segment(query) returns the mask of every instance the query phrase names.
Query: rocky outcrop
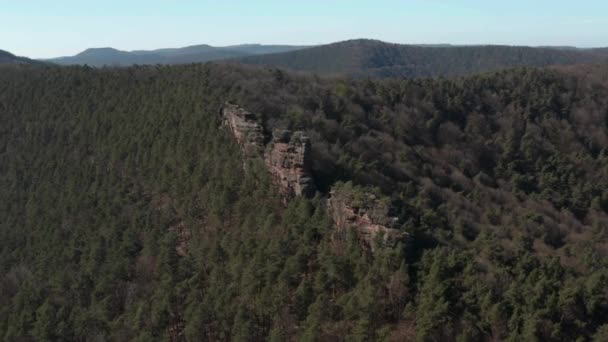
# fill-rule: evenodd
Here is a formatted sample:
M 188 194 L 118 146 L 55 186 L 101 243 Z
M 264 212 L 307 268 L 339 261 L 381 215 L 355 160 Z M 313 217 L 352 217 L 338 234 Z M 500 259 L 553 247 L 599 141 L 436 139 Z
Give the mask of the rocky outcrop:
M 188 250 L 189 242 L 192 237 L 192 232 L 185 225 L 181 220 L 169 226 L 169 230 L 175 234 L 177 238 L 176 240 L 176 244 L 175 248 L 178 255 L 183 257 L 188 254 Z
M 288 200 L 297 196 L 309 197 L 314 195 L 315 191 L 314 184 L 310 170 L 310 139 L 301 132 L 293 132 L 285 130 L 273 132 L 273 138 L 271 142 L 267 147 L 264 160 L 273 178 L 273 180 L 278 186 L 284 200 Z
M 311 197 L 316 193 L 311 170 L 311 155 L 310 139 L 301 131 L 276 130 L 267 144 L 264 129 L 256 115 L 236 105 L 226 104 L 221 110 L 223 125 L 229 128 L 246 158 L 262 158 L 273 180 L 280 192 L 284 204 L 298 196 Z M 398 220 L 391 215 L 391 207 L 389 201 L 367 188 L 356 187 L 349 183 L 345 184 L 340 183 L 333 188 L 328 203 L 328 209 L 336 225 L 336 229 L 333 235 L 334 241 L 345 241 L 349 231 L 355 231 L 362 246 L 373 251 L 378 242 L 385 245 L 394 245 L 400 242 L 408 243 L 409 235 L 398 228 Z
M 315 189 L 310 170 L 310 140 L 303 132 L 295 131 L 281 130 L 274 132 L 271 141 L 265 146 L 264 130 L 256 115 L 236 105 L 226 104 L 221 111 L 223 125 L 229 128 L 242 150 L 245 157 L 250 158 L 262 157 L 264 162 L 280 192 L 285 204 L 291 199 L 298 196 L 310 197 L 314 195 Z
M 226 104 L 221 108 L 222 124 L 229 128 L 246 157 L 255 157 L 262 154 L 264 146 L 264 134 L 262 125 L 260 124 L 256 115 L 236 105 L 230 104 Z
M 334 235 L 334 239 L 345 241 L 349 231 L 354 230 L 358 237 L 360 242 L 364 247 L 369 248 L 373 251 L 376 241 L 386 245 L 394 245 L 399 242 L 406 243 L 409 239 L 409 235 L 398 228 L 398 218 L 390 216 L 390 204 L 387 199 L 383 199 L 376 195 L 351 186 L 343 185 L 333 188 L 328 204 L 329 211 L 336 225 L 337 230 Z M 376 240 L 381 236 L 380 241 Z

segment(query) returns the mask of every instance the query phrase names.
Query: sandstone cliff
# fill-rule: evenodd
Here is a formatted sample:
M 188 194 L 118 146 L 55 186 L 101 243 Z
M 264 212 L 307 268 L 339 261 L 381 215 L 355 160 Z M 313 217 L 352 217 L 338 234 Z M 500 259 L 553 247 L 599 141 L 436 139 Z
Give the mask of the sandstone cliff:
M 266 137 L 264 133 L 264 128 L 256 115 L 236 105 L 226 104 L 221 111 L 223 125 L 227 126 L 240 146 L 246 158 L 262 158 L 275 184 L 279 189 L 284 205 L 296 196 L 311 197 L 316 193 L 311 171 L 310 140 L 303 132 L 298 131 L 278 130 L 273 132 L 272 139 L 266 144 Z M 409 235 L 399 229 L 397 219 L 390 214 L 391 207 L 388 200 L 366 188 L 356 187 L 349 183 L 345 184 L 340 183 L 335 185 L 331 192 L 331 196 L 328 202 L 328 210 L 336 225 L 336 230 L 333 235 L 334 241 L 345 241 L 349 231 L 355 231 L 362 246 L 373 251 L 376 242 L 386 245 L 394 245 L 399 242 L 408 242 Z
M 349 184 L 342 184 L 335 186 L 328 201 L 328 207 L 331 215 L 336 225 L 337 230 L 334 235 L 334 239 L 345 241 L 347 235 L 350 230 L 354 230 L 359 238 L 362 245 L 367 248 L 374 249 L 375 241 L 381 236 L 378 242 L 388 245 L 393 245 L 399 242 L 408 242 L 408 234 L 398 229 L 398 220 L 390 215 L 390 204 L 388 200 L 358 187 L 353 187 Z
M 231 131 L 246 157 L 255 157 L 261 155 L 264 145 L 264 134 L 262 125 L 260 124 L 256 115 L 236 105 L 230 104 L 225 104 L 221 110 L 222 120 L 222 124 L 228 127 Z
M 301 132 L 294 132 L 284 130 L 273 132 L 273 139 L 266 150 L 265 157 L 265 162 L 273 178 L 274 182 L 278 185 L 282 195 L 285 200 L 298 196 L 302 196 L 309 197 L 314 195 L 315 191 L 314 184 L 310 170 L 310 140 Z
M 243 152 L 245 158 L 254 158 L 263 157 L 264 162 L 280 192 L 285 204 L 291 199 L 297 196 L 309 197 L 314 195 L 315 191 L 314 183 L 310 171 L 310 142 L 303 132 L 293 132 L 285 130 L 276 131 L 273 135 L 272 139 L 266 146 L 263 126 L 260 123 L 256 115 L 235 105 L 227 104 L 221 110 L 223 124 L 229 128 Z

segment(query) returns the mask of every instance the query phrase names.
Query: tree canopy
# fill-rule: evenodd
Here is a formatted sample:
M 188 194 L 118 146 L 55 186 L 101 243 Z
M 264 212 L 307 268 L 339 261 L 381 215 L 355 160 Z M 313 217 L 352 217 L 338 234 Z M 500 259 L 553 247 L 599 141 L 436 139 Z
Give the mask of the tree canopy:
M 0 66 L 0 337 L 7 341 L 82 340 L 244 340 L 305 340 L 534 341 L 603 340 L 608 328 L 608 182 L 606 149 L 608 145 L 608 87 L 606 66 L 553 69 L 516 69 L 452 79 L 376 80 L 328 79 L 271 69 L 209 64 L 110 68 L 31 66 Z M 312 199 L 297 198 L 285 208 L 261 160 L 244 160 L 229 131 L 220 128 L 219 107 L 228 100 L 260 115 L 265 128 L 303 129 L 312 141 L 312 171 L 319 193 Z M 323 204 L 335 183 L 360 189 L 371 189 L 393 206 L 402 230 L 413 236 L 412 244 L 363 250 L 352 233 L 343 246 L 332 243 L 334 225 Z

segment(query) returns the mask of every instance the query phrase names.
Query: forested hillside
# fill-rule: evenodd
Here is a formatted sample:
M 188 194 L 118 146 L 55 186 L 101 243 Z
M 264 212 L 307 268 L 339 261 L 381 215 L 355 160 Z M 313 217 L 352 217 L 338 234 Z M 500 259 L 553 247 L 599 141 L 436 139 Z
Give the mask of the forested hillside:
M 350 75 L 362 78 L 369 77 L 426 77 L 467 75 L 487 71 L 493 71 L 521 66 L 538 67 L 608 61 L 608 55 L 604 49 L 578 49 L 540 48 L 517 46 L 432 46 L 406 45 L 387 43 L 381 41 L 360 39 L 341 42 L 289 52 L 259 56 L 250 56 L 237 59 L 240 63 L 278 67 L 298 71 L 314 72 L 324 74 Z
M 468 341 L 604 341 L 608 339 L 608 80 L 606 66 L 511 70 L 453 79 L 371 80 L 328 79 L 292 74 L 273 69 L 207 64 L 201 65 L 93 69 L 86 67 L 0 66 L 0 320 L 0 338 L 9 341 L 167 340 L 182 341 L 365 341 L 369 340 Z M 304 131 L 311 142 L 311 172 L 318 192 L 314 198 L 295 198 L 285 207 L 261 159 L 245 158 L 230 132 L 221 127 L 218 111 L 228 101 L 257 114 L 266 133 L 278 128 Z M 373 248 L 364 247 L 353 232 L 343 241 L 335 239 L 335 226 L 325 202 L 334 188 L 347 192 L 352 201 L 370 198 L 392 208 L 396 228 L 409 237 L 407 243 L 387 245 L 372 241 Z
M 24 57 L 18 57 L 14 55 L 13 54 L 3 50 L 0 50 L 0 64 L 34 64 L 39 63 Z
M 222 47 L 216 47 L 204 44 L 177 48 L 169 48 L 153 50 L 146 50 L 124 51 L 111 48 L 94 48 L 88 49 L 76 55 L 50 59 L 47 61 L 61 65 L 85 65 L 101 67 L 102 66 L 128 66 L 137 64 L 141 65 L 146 64 L 182 64 L 206 62 L 216 60 L 234 58 L 255 55 L 286 52 L 305 48 L 305 46 L 273 45 L 247 44 Z

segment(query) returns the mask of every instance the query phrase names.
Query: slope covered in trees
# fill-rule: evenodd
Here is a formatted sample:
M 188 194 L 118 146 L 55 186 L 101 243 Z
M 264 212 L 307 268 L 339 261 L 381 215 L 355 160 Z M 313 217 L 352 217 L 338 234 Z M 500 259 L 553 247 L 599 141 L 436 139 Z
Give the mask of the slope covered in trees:
M 327 74 L 346 74 L 361 77 L 427 77 L 465 75 L 520 66 L 541 67 L 552 65 L 574 64 L 607 61 L 608 55 L 603 49 L 575 49 L 541 48 L 509 46 L 426 46 L 393 44 L 372 40 L 351 40 L 297 51 L 259 56 L 251 56 L 238 59 L 240 63 L 278 67 L 298 71 L 303 71 Z
M 179 48 L 170 48 L 151 50 L 123 51 L 111 48 L 94 48 L 88 49 L 74 56 L 61 57 L 48 60 L 50 62 L 61 65 L 115 66 L 127 66 L 137 64 L 179 64 L 198 63 L 216 60 L 273 53 L 278 53 L 292 51 L 304 48 L 306 46 L 270 45 L 249 44 L 221 47 L 216 47 L 204 44 Z
M 2 50 L 0 50 L 0 64 L 35 64 L 39 63 L 24 57 L 20 57 L 16 56 L 9 52 Z
M 407 80 L 355 81 L 290 75 L 282 71 L 211 64 L 117 69 L 2 66 L 0 72 L 0 334 L 4 340 L 307 340 L 481 340 L 605 340 L 608 335 L 608 201 L 607 148 L 608 87 L 605 66 L 554 70 L 518 69 L 449 80 Z M 218 110 L 224 102 L 236 103 L 259 115 L 265 131 L 281 128 L 305 131 L 312 141 L 312 171 L 319 194 L 313 199 L 296 198 L 285 209 L 261 160 L 244 160 L 230 133 L 220 128 Z M 407 245 L 378 246 L 372 251 L 361 247 L 353 233 L 343 241 L 333 239 L 335 228 L 323 200 L 336 184 L 356 197 L 367 190 L 392 203 L 400 230 L 412 237 Z

